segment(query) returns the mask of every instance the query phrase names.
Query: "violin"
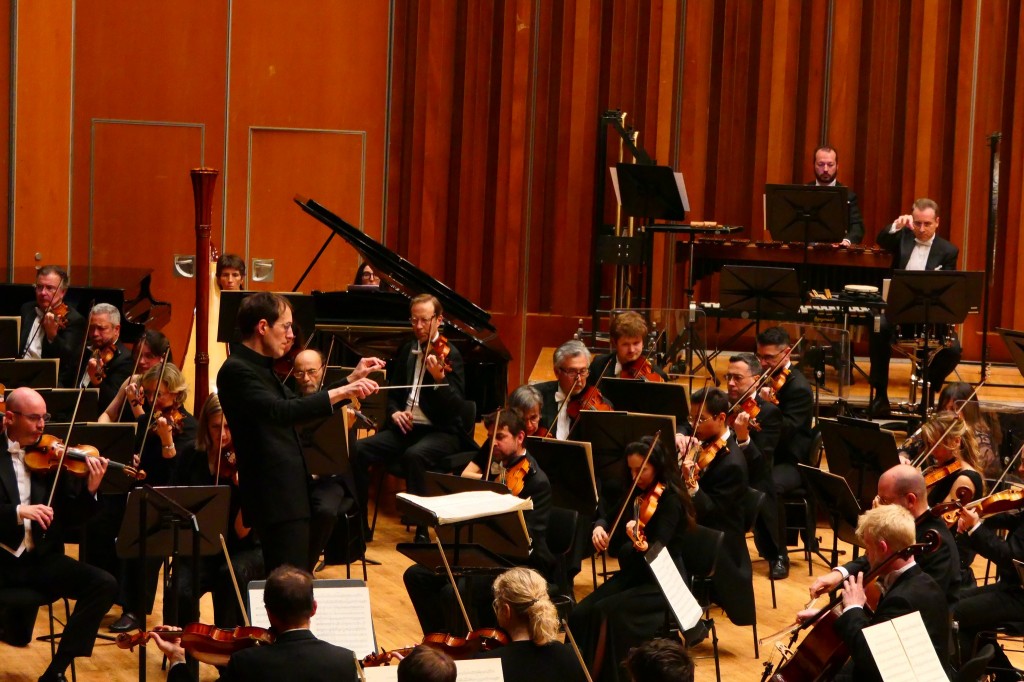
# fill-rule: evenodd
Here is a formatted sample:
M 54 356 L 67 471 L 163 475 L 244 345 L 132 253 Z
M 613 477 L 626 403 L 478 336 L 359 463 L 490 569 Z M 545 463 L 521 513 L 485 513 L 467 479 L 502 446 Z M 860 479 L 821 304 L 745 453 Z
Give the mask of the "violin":
M 180 435 L 183 429 L 184 415 L 178 407 L 176 406 L 161 411 L 160 415 L 164 418 L 171 427 L 172 433 L 176 435 Z M 152 420 L 150 427 L 150 431 L 156 434 L 158 425 L 156 420 Z
M 68 314 L 68 307 L 62 300 L 61 302 L 50 307 L 48 312 L 53 313 L 58 330 L 62 330 L 66 329 L 68 322 L 67 316 Z
M 774 404 L 778 405 L 777 393 L 783 388 L 791 373 L 791 369 L 787 367 L 779 370 L 768 378 L 766 385 L 769 390 L 767 398 Z
M 237 457 L 234 450 L 233 441 L 229 441 L 220 448 L 219 457 L 219 479 L 228 480 L 234 485 L 238 485 Z M 216 451 L 211 447 L 208 452 L 208 460 L 210 471 L 216 475 L 218 471 L 218 459 Z
M 958 497 L 963 497 L 961 491 L 965 491 L 968 499 L 936 505 L 933 509 L 939 508 L 943 511 L 942 518 L 952 529 L 958 521 L 961 511 L 965 508 L 975 511 L 981 520 L 1000 513 L 1019 510 L 1024 508 L 1024 489 L 1015 488 L 992 494 L 970 503 L 970 491 L 964 487 L 958 490 Z
M 649 360 L 645 357 L 641 356 L 635 360 L 625 363 L 623 363 L 619 374 L 619 378 L 628 379 L 639 379 L 651 382 L 664 382 L 664 380 L 653 368 Z
M 445 336 L 438 334 L 437 338 L 428 345 L 427 356 L 434 355 L 437 359 L 444 372 L 451 372 L 452 368 L 448 361 L 451 349 L 449 345 L 448 340 Z
M 696 465 L 687 478 L 686 482 L 687 488 L 692 488 L 696 485 L 704 471 L 711 465 L 717 456 L 728 444 L 727 440 L 723 438 L 718 438 L 717 440 L 711 441 L 692 447 L 687 455 L 687 459 L 694 462 Z
M 575 396 L 570 398 L 566 409 L 569 417 L 574 420 L 578 418 L 581 411 L 585 410 L 606 411 L 613 411 L 611 404 L 605 400 L 599 390 L 596 386 L 589 386 Z
M 117 349 L 115 343 L 111 343 L 94 349 L 91 356 L 92 359 L 96 360 L 95 378 L 97 382 L 102 383 L 106 378 L 106 367 L 114 358 L 117 354 Z
M 135 646 L 145 644 L 157 633 L 162 639 L 173 641 L 179 640 L 182 647 L 198 660 L 213 665 L 226 666 L 232 654 L 243 649 L 262 644 L 272 644 L 276 638 L 271 631 L 263 628 L 250 626 L 240 626 L 233 629 L 224 629 L 200 623 L 192 623 L 181 629 L 151 632 L 141 631 L 133 634 L 122 633 L 117 636 L 116 643 L 119 648 L 133 650 Z
M 430 633 L 425 635 L 421 643 L 441 650 L 456 660 L 467 659 L 480 652 L 490 651 L 499 647 L 509 645 L 510 639 L 503 630 L 496 628 L 480 628 L 471 632 L 464 638 L 444 633 Z M 399 661 L 408 656 L 415 647 L 411 646 L 393 650 L 371 654 L 363 658 L 361 662 L 364 667 L 388 666 L 393 661 Z
M 665 485 L 660 482 L 634 500 L 634 519 L 636 523 L 633 532 L 633 545 L 639 552 L 646 552 L 649 546 L 643 530 L 645 526 L 650 520 L 657 509 L 658 502 L 665 489 Z
M 742 411 L 746 413 L 750 416 L 749 428 L 759 431 L 761 430 L 760 424 L 755 419 L 760 412 L 760 408 L 754 396 L 751 395 L 735 405 L 732 411 L 730 411 L 727 422 L 728 425 L 731 429 L 736 418 Z
M 528 458 L 524 456 L 511 467 L 504 472 L 504 484 L 508 487 L 509 491 L 512 495 L 518 496 L 522 493 L 526 477 L 530 471 L 530 464 Z
M 47 474 L 61 467 L 68 473 L 79 478 L 88 477 L 89 471 L 86 461 L 89 457 L 101 457 L 96 447 L 88 445 L 80 445 L 64 449 L 63 462 L 61 456 L 60 448 L 64 442 L 52 435 L 44 434 L 36 443 L 25 447 L 25 466 L 35 474 Z M 146 476 L 143 470 L 109 459 L 108 468 L 122 471 L 128 477 L 138 481 L 144 480 Z
M 927 489 L 930 489 L 949 476 L 961 471 L 963 468 L 962 462 L 955 458 L 945 465 L 937 465 L 930 467 L 923 472 Z

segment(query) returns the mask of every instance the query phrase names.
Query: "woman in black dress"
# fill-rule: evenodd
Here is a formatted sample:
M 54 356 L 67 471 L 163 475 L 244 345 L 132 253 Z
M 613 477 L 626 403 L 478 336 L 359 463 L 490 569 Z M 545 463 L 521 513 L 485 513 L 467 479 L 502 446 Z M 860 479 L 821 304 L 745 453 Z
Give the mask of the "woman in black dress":
M 951 412 L 943 412 L 935 415 L 921 427 L 924 452 L 931 451 L 931 461 L 924 464 L 931 466 L 924 471 L 928 489 L 928 503 L 933 506 L 944 502 L 958 500 L 957 492 L 964 488 L 970 491 L 970 499 L 978 499 L 985 494 L 984 480 L 978 460 L 978 445 L 973 433 L 964 421 Z

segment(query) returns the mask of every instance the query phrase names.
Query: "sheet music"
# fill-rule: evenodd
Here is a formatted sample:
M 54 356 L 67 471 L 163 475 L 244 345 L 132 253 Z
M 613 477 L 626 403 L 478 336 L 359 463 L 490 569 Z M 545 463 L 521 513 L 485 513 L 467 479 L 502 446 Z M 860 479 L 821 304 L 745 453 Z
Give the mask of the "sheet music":
M 702 609 L 684 582 L 680 573 L 669 553 L 663 548 L 658 551 L 654 559 L 649 561 L 652 572 L 683 630 L 687 630 L 695 626 L 704 613 Z
M 317 603 L 317 611 L 311 620 L 310 630 L 317 638 L 352 650 L 360 659 L 376 651 L 371 614 L 368 587 L 318 585 L 314 581 L 314 598 Z M 252 606 L 251 623 L 258 627 L 269 627 L 269 621 L 263 603 L 263 587 L 249 587 L 249 601 Z
M 870 627 L 864 628 L 863 632 L 881 676 L 885 682 L 929 682 L 947 678 L 921 617 L 920 612 L 914 612 Z
M 532 510 L 534 505 L 531 499 L 522 499 L 510 494 L 501 494 L 491 491 L 472 491 L 431 497 L 425 497 L 398 492 L 398 497 L 433 514 L 441 525 L 487 517 L 510 512 Z
M 682 206 L 686 212 L 690 212 L 690 207 L 683 177 L 682 172 L 675 172 L 674 175 Z
M 503 682 L 503 672 L 500 658 L 484 659 L 459 660 L 455 661 L 457 672 L 457 678 L 459 682 Z M 388 666 L 370 667 L 364 668 L 366 682 L 397 682 L 398 676 L 398 664 Z
M 365 676 L 366 682 L 397 682 L 398 678 L 398 667 L 397 663 L 393 665 L 385 666 L 365 667 L 363 671 Z

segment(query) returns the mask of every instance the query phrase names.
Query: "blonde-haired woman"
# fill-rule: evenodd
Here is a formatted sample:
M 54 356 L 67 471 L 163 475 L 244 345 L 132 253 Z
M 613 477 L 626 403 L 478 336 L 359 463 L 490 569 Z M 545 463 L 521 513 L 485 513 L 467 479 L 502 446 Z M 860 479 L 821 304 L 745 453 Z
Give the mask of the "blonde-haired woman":
M 943 502 L 957 500 L 956 492 L 965 487 L 970 490 L 971 499 L 977 499 L 984 495 L 984 481 L 978 459 L 978 445 L 973 433 L 964 420 L 959 418 L 953 412 L 940 412 L 922 426 L 922 436 L 925 452 L 931 450 L 931 462 L 924 463 L 931 466 L 924 471 L 928 483 L 928 503 L 933 506 Z M 952 473 L 940 477 L 940 470 L 944 467 Z M 930 470 L 937 480 L 929 480 Z
M 480 654 L 478 658 L 500 658 L 505 682 L 568 682 L 585 679 L 577 658 L 570 648 L 558 640 L 558 619 L 556 610 L 549 597 L 545 579 L 533 569 L 518 567 L 505 572 L 496 579 L 492 587 L 494 597 L 493 606 L 499 625 L 510 636 L 511 644 Z

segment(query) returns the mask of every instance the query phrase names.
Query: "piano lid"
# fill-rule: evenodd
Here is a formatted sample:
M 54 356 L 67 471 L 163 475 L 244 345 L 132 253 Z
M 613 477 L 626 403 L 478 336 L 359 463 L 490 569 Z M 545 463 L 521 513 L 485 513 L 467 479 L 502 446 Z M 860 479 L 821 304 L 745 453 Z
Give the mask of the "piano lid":
M 307 213 L 328 227 L 336 234 L 342 237 L 359 252 L 363 259 L 372 265 L 375 273 L 396 289 L 410 298 L 423 293 L 431 294 L 441 302 L 447 320 L 482 344 L 499 351 L 505 358 L 509 355 L 490 320 L 491 315 L 478 306 L 361 231 L 313 200 L 296 195 L 294 201 Z

